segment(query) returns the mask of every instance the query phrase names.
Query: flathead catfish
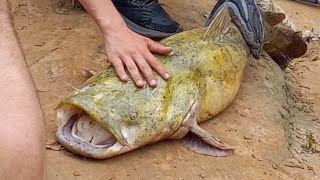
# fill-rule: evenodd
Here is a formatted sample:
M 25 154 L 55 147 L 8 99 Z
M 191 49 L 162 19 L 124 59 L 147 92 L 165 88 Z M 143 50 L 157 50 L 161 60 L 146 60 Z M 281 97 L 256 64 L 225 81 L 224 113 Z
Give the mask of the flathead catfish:
M 225 109 L 232 101 L 238 92 L 241 82 L 245 65 L 250 54 L 249 49 L 239 29 L 232 23 L 226 6 L 224 6 L 210 24 L 208 28 L 201 28 L 183 32 L 172 36 L 161 41 L 162 44 L 172 47 L 174 51 L 171 55 L 156 56 L 171 74 L 169 81 L 162 80 L 158 75 L 158 86 L 154 89 L 147 86 L 141 89 L 136 88 L 132 80 L 126 83 L 119 80 L 113 68 L 105 70 L 88 79 L 82 88 L 76 90 L 60 103 L 57 110 L 57 117 L 58 123 L 57 138 L 61 144 L 74 153 L 89 157 L 102 159 L 118 155 L 152 143 L 167 139 L 181 139 L 188 133 L 192 134 L 192 140 L 197 140 L 197 145 L 188 148 L 196 152 L 216 156 L 225 156 L 232 155 L 234 151 L 231 147 L 223 143 L 208 132 L 201 128 L 198 124 L 211 118 Z

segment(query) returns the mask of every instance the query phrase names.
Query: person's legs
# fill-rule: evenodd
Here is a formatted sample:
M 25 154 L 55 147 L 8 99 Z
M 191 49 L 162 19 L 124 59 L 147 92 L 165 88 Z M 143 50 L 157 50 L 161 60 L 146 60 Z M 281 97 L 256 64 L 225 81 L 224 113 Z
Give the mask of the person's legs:
M 183 31 L 179 24 L 170 17 L 161 6 L 157 0 L 112 0 L 115 6 L 120 13 L 124 19 L 126 23 L 129 28 L 137 33 L 147 37 L 156 38 L 163 38 L 174 34 Z
M 0 0 L 0 101 L 0 179 L 8 179 L 39 180 L 44 178 L 45 150 L 44 144 L 45 140 L 44 133 L 44 122 L 38 99 L 35 90 L 33 82 L 27 68 L 23 54 L 20 48 L 11 22 L 6 0 Z

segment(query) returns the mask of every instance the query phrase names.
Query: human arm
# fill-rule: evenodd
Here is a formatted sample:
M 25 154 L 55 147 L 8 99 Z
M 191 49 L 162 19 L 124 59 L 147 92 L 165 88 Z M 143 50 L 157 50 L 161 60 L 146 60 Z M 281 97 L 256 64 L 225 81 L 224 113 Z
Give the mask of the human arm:
M 28 71 L 23 54 L 20 48 L 11 22 L 6 0 L 0 0 L 0 100 L 0 151 L 0 179 L 22 179 L 39 180 L 44 178 L 45 148 L 44 123 L 40 106 L 31 77 Z
M 111 64 L 114 66 L 117 73 L 121 80 L 127 81 L 128 77 L 125 71 L 125 66 L 138 88 L 139 87 L 143 87 L 144 85 L 140 72 L 141 72 L 151 87 L 156 87 L 156 81 L 152 72 L 152 69 L 159 73 L 162 78 L 168 79 L 169 75 L 165 68 L 161 64 L 153 55 L 152 53 L 164 54 L 171 53 L 171 47 L 166 47 L 150 39 L 137 34 L 129 29 L 120 15 L 114 6 L 111 0 L 79 0 L 87 11 L 93 18 L 100 28 L 102 32 L 105 44 L 106 53 Z

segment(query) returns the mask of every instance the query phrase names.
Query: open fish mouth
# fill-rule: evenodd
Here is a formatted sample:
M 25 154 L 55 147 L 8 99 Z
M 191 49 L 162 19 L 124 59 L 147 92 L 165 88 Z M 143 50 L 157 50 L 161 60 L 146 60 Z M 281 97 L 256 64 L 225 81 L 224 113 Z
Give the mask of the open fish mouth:
M 116 143 L 116 139 L 114 137 L 109 131 L 105 129 L 95 121 L 88 115 L 84 113 L 80 113 L 82 114 L 76 114 L 71 117 L 68 122 L 64 127 L 63 130 L 64 134 L 70 136 L 70 138 L 76 139 L 79 141 L 89 144 L 94 147 L 97 148 L 106 148 L 111 146 L 115 144 Z
M 128 147 L 120 144 L 117 140 L 112 133 L 102 126 L 84 111 L 77 107 L 72 105 L 62 105 L 57 111 L 57 118 L 60 124 L 57 133 L 57 137 L 61 144 L 64 145 L 67 149 L 87 157 L 99 158 L 105 158 L 106 154 L 115 154 L 118 152 L 124 152 L 128 150 Z

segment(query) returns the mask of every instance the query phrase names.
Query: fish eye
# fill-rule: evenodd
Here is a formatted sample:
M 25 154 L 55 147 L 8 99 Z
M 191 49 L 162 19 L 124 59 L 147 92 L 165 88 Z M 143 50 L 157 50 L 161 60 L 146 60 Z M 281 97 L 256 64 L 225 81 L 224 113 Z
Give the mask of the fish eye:
M 131 112 L 130 114 L 130 118 L 131 120 L 135 120 L 137 117 L 137 113 L 135 112 Z

